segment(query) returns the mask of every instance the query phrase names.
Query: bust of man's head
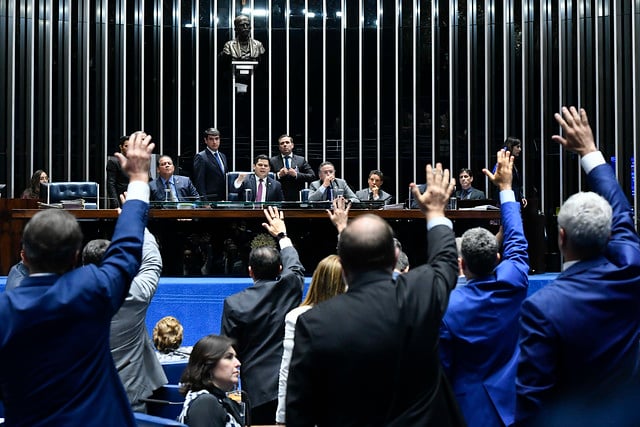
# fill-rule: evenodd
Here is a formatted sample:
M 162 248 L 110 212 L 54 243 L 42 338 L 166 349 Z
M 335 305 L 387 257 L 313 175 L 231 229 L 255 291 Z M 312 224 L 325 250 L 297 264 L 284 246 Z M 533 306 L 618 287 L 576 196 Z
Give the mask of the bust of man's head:
M 251 29 L 251 25 L 249 17 L 245 15 L 238 15 L 234 20 L 234 29 L 236 36 L 239 41 L 245 41 L 249 40 L 250 36 Z

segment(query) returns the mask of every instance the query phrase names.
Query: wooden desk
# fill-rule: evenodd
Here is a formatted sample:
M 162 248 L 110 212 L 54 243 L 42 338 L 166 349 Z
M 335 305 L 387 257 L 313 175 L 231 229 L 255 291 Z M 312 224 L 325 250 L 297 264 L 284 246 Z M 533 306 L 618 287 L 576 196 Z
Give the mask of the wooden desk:
M 208 251 L 214 251 L 215 257 L 219 257 L 225 240 L 233 237 L 241 250 L 247 252 L 248 240 L 258 233 L 266 232 L 260 227 L 265 217 L 262 209 L 239 208 L 199 209 L 151 209 L 148 227 L 158 238 L 162 247 L 164 266 L 163 275 L 176 276 L 196 274 L 179 266 L 188 250 L 192 250 L 193 240 L 199 240 L 199 234 L 210 240 Z M 289 233 L 299 251 L 302 260 L 310 274 L 318 260 L 335 251 L 336 233 L 324 209 L 283 209 Z M 378 215 L 388 221 L 403 244 L 412 264 L 416 265 L 425 261 L 424 215 L 418 210 L 360 210 L 352 209 L 349 217 L 355 217 L 366 213 Z M 12 265 L 19 261 L 21 231 L 28 220 L 41 210 L 13 206 L 3 214 L 3 227 L 12 230 L 7 234 L 3 233 L 3 245 L 0 275 L 6 275 Z M 96 210 L 69 210 L 80 222 L 86 239 L 103 238 L 110 239 L 118 213 L 113 209 Z M 446 212 L 446 216 L 454 221 L 454 227 L 458 235 L 470 226 L 488 226 L 491 221 L 500 218 L 500 211 L 455 210 Z M 237 236 L 237 229 L 248 231 L 246 236 Z

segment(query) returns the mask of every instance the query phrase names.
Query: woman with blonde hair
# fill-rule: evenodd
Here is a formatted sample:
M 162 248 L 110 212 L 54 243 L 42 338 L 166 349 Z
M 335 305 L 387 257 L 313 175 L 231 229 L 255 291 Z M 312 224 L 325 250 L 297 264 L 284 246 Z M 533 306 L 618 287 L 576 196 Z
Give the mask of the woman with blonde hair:
M 339 256 L 335 255 L 329 255 L 319 262 L 314 272 L 306 297 L 300 306 L 290 311 L 285 318 L 285 333 L 283 343 L 283 353 L 279 376 L 279 381 L 278 404 L 276 415 L 276 423 L 285 423 L 286 388 L 290 362 L 294 345 L 295 325 L 298 317 L 302 314 L 310 309 L 315 305 L 331 298 L 346 291 L 346 285 L 343 279 L 342 272 L 342 268 Z
M 191 347 L 181 347 L 184 329 L 178 319 L 172 316 L 165 316 L 158 321 L 154 327 L 152 335 L 154 344 L 158 351 L 157 356 L 160 361 L 163 362 L 186 359 L 188 358 L 191 351 Z

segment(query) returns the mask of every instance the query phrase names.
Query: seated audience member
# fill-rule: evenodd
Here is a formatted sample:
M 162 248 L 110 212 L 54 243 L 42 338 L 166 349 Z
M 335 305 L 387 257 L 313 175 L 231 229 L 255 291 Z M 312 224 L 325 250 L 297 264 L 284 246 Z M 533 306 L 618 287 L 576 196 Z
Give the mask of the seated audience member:
M 517 362 L 518 320 L 520 307 L 527 294 L 528 284 L 528 266 L 527 243 L 523 230 L 520 207 L 511 188 L 511 175 L 513 160 L 509 152 L 499 151 L 498 156 L 498 168 L 494 174 L 484 171 L 490 179 L 500 190 L 501 210 L 501 221 L 504 231 L 502 257 L 496 236 L 484 228 L 477 227 L 467 230 L 461 238 L 459 263 L 466 280 L 466 286 L 458 287 L 452 291 L 440 331 L 440 353 L 443 366 L 456 395 L 457 401 L 469 427 L 499 427 L 512 425 L 515 409 L 515 379 Z
M 191 427 L 239 427 L 245 425 L 240 404 L 226 394 L 236 389 L 239 380 L 241 364 L 237 357 L 234 347 L 234 341 L 228 337 L 211 334 L 201 338 L 194 346 L 187 365 L 180 379 L 180 392 L 185 395 L 185 399 L 182 411 L 178 417 L 179 421 Z
M 20 285 L 23 279 L 29 275 L 28 269 L 22 260 L 10 268 L 6 281 L 5 288 L 5 292 L 14 289 Z M 24 251 L 21 251 L 21 258 L 25 257 L 24 256 Z
M 467 168 L 463 168 L 459 171 L 458 180 L 460 187 L 455 193 L 455 197 L 459 199 L 466 200 L 477 200 L 486 199 L 485 193 L 477 189 L 472 186 L 473 180 L 473 172 Z
M 345 292 L 346 288 L 342 275 L 342 270 L 339 257 L 336 255 L 329 255 L 319 262 L 313 274 L 308 292 L 304 300 L 300 306 L 290 311 L 285 318 L 285 329 L 283 347 L 282 361 L 280 366 L 278 400 L 278 405 L 276 415 L 276 423 L 285 423 L 286 388 L 291 354 L 295 344 L 294 340 L 295 326 L 298 316 L 304 313 L 320 302 L 327 300 L 337 295 Z
M 106 166 L 107 180 L 107 184 L 108 204 L 109 208 L 116 208 L 121 207 L 121 202 L 120 197 L 127 189 L 129 181 L 129 177 L 120 165 L 118 158 L 109 156 Z M 125 135 L 120 137 L 119 142 L 119 153 L 126 156 L 129 145 L 129 136 Z
M 278 137 L 278 147 L 281 153 L 270 158 L 271 167 L 277 178 L 281 184 L 285 201 L 299 201 L 299 191 L 305 188 L 305 183 L 314 181 L 316 177 L 312 168 L 304 157 L 297 155 L 293 153 L 294 145 L 293 138 L 285 134 Z
M 555 118 L 564 131 L 564 136 L 554 135 L 553 140 L 559 143 L 568 151 L 578 154 L 589 185 L 595 192 L 580 192 L 569 197 L 561 207 L 558 216 L 558 245 L 564 261 L 563 270 L 554 281 L 527 298 L 523 303 L 520 315 L 519 355 L 516 383 L 517 400 L 516 411 L 516 423 L 525 424 L 539 416 L 539 425 L 546 425 L 546 411 L 554 402 L 565 401 L 578 397 L 598 402 L 610 391 L 638 383 L 640 324 L 638 309 L 640 305 L 640 240 L 634 225 L 633 210 L 616 179 L 614 171 L 597 148 L 585 110 L 562 107 L 562 115 L 556 113 Z
M 188 359 L 193 347 L 187 346 L 182 346 L 184 328 L 178 319 L 172 316 L 165 316 L 158 321 L 155 325 L 152 334 L 153 338 L 153 342 L 157 350 L 156 356 L 160 362 L 174 361 Z
M 344 197 L 354 202 L 358 202 L 359 200 L 346 182 L 345 180 L 335 177 L 335 170 L 334 165 L 330 162 L 322 162 L 319 167 L 318 174 L 320 179 L 312 182 L 309 187 L 310 191 L 309 197 L 309 201 L 322 201 L 326 200 L 330 201 L 337 197 L 340 191 L 342 192 Z
M 21 199 L 33 199 L 40 200 L 40 184 L 49 182 L 48 176 L 46 172 L 42 170 L 37 170 L 32 176 L 29 183 L 28 187 L 24 190 L 21 196 Z
M 189 177 L 178 175 L 174 175 L 175 167 L 171 157 L 167 155 L 161 155 L 158 160 L 158 167 L 159 177 L 149 183 L 151 194 L 151 200 L 156 201 L 191 202 L 198 201 L 200 198 L 196 189 Z
M 254 201 L 258 202 L 279 201 L 284 200 L 282 189 L 280 182 L 269 176 L 270 165 L 268 156 L 262 154 L 255 157 L 253 168 L 254 174 L 240 174 L 234 183 L 234 187 L 238 189 L 239 199 L 244 200 L 245 190 L 250 189 Z
M 117 155 L 131 179 L 128 188 L 128 198 L 116 223 L 112 242 L 100 266 L 90 265 L 74 269 L 82 248 L 83 234 L 76 218 L 64 209 L 48 209 L 36 213 L 25 226 L 22 238 L 24 261 L 30 272 L 18 288 L 0 294 L 0 384 L 7 425 L 44 426 L 59 426 L 83 424 L 126 426 L 136 425 L 127 396 L 119 378 L 109 348 L 109 334 L 111 319 L 123 303 L 132 280 L 139 270 L 145 226 L 148 215 L 148 183 L 149 163 L 154 144 L 150 143 L 151 137 L 139 131 L 131 136 L 127 156 Z
M 425 215 L 429 263 L 412 269 L 393 282 L 392 273 L 397 257 L 391 226 L 377 215 L 363 214 L 350 221 L 340 234 L 338 250 L 348 291 L 320 304 L 298 317 L 287 387 L 286 421 L 288 427 L 305 426 L 377 425 L 382 426 L 463 426 L 464 422 L 442 369 L 438 353 L 439 327 L 447 305 L 449 294 L 457 282 L 457 255 L 451 221 L 444 216 L 445 207 L 456 182 L 439 163 L 433 172 L 431 165 L 426 166 L 428 191 L 421 195 L 412 184 L 413 193 Z
M 141 400 L 151 397 L 152 392 L 168 382 L 167 378 L 159 362 L 155 357 L 153 345 L 149 337 L 145 321 L 148 307 L 157 289 L 162 269 L 162 260 L 159 248 L 154 236 L 145 228 L 142 259 L 139 270 L 132 282 L 127 296 L 121 307 L 111 320 L 110 337 L 110 349 L 117 370 L 129 398 L 132 408 L 136 412 L 146 413 L 146 403 Z M 100 265 L 110 242 L 104 239 L 95 239 L 86 244 L 82 254 L 83 265 L 93 264 Z
M 238 353 L 244 364 L 241 377 L 243 390 L 248 394 L 252 404 L 251 419 L 254 424 L 265 424 L 269 425 L 274 423 L 278 397 L 278 371 L 281 363 L 285 321 L 286 314 L 300 304 L 304 283 L 304 270 L 297 251 L 287 236 L 283 212 L 274 207 L 270 206 L 263 211 L 268 223 L 262 223 L 272 237 L 277 237 L 280 251 L 271 246 L 254 248 L 250 251 L 248 270 L 254 285 L 225 299 L 221 324 L 221 333 L 236 340 Z
M 373 170 L 369 173 L 368 180 L 368 188 L 366 188 L 359 190 L 355 193 L 357 198 L 361 201 L 373 201 L 382 200 L 386 205 L 392 202 L 392 195 L 379 188 L 383 185 L 384 179 L 382 171 L 378 170 Z

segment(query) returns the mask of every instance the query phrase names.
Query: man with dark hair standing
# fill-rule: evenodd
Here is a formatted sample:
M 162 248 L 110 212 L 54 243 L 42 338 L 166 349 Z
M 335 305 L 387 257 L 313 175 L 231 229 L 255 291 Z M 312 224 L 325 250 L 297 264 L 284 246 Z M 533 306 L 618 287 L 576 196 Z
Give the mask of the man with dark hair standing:
M 157 289 L 162 269 L 162 259 L 157 241 L 150 231 L 145 228 L 141 267 L 132 282 L 126 299 L 111 321 L 110 336 L 110 350 L 119 376 L 125 388 L 132 407 L 135 412 L 147 413 L 146 403 L 142 399 L 150 398 L 154 390 L 169 382 L 157 357 L 145 323 L 147 310 Z M 86 244 L 82 253 L 83 265 L 93 264 L 100 265 L 109 246 L 109 239 L 94 239 Z
M 520 320 L 520 353 L 516 382 L 516 422 L 526 424 L 541 416 L 536 425 L 548 425 L 544 412 L 554 403 L 580 400 L 586 407 L 598 404 L 605 395 L 619 387 L 639 381 L 640 299 L 640 239 L 634 225 L 633 210 L 617 181 L 613 170 L 597 147 L 585 110 L 562 107 L 562 115 L 555 113 L 555 119 L 563 128 L 565 136 L 554 135 L 553 140 L 559 143 L 568 151 L 578 154 L 592 192 L 579 192 L 568 198 L 561 207 L 558 217 L 558 245 L 564 260 L 562 271 L 554 281 L 525 300 L 522 306 Z
M 263 154 L 256 156 L 253 167 L 255 173 L 250 175 L 244 174 L 240 174 L 234 183 L 234 186 L 239 189 L 239 194 L 242 201 L 246 190 L 250 189 L 253 198 L 255 202 L 282 201 L 284 197 L 281 184 L 273 178 L 269 176 L 270 168 L 269 157 Z
M 226 172 L 228 172 L 227 161 L 226 156 L 219 151 L 220 141 L 220 132 L 215 128 L 210 128 L 205 130 L 203 140 L 206 146 L 204 150 L 195 155 L 193 165 L 194 180 L 196 189 L 202 200 L 209 201 L 222 201 L 226 196 Z
M 439 326 L 457 277 L 457 253 L 452 224 L 443 214 L 456 180 L 449 178 L 449 172 L 438 163 L 436 167 L 427 166 L 427 191 L 421 195 L 414 183 L 411 189 L 427 219 L 427 235 L 429 262 L 397 277 L 394 284 L 392 274 L 399 250 L 395 249 L 392 228 L 378 216 L 369 214 L 361 215 L 352 220 L 340 234 L 338 250 L 349 291 L 317 306 L 300 316 L 296 325 L 295 344 L 288 380 L 287 399 L 287 426 L 344 426 L 349 425 L 374 426 L 460 426 L 464 423 L 440 363 L 438 351 Z
M 293 154 L 294 144 L 293 139 L 290 135 L 283 134 L 278 139 L 278 147 L 281 153 L 270 158 L 271 167 L 281 184 L 284 195 L 284 200 L 289 201 L 299 201 L 299 191 L 305 188 L 305 183 L 314 181 L 316 177 L 312 168 L 304 157 Z
M 241 379 L 243 390 L 247 392 L 252 403 L 251 420 L 252 424 L 274 424 L 277 405 L 279 369 L 281 361 L 284 335 L 284 322 L 286 314 L 301 303 L 304 280 L 304 269 L 299 259 L 298 253 L 287 236 L 282 212 L 271 206 L 264 210 L 267 223 L 262 223 L 270 234 L 279 240 L 280 252 L 272 247 L 260 247 L 252 250 L 249 257 L 249 274 L 255 282 L 252 286 L 225 299 L 220 333 L 236 340 L 235 348 L 242 363 Z
M 515 411 L 515 378 L 518 354 L 517 349 L 519 328 L 518 323 L 520 306 L 527 295 L 528 283 L 528 268 L 527 242 L 524 234 L 519 204 L 511 187 L 513 159 L 509 152 L 503 150 L 497 153 L 498 164 L 494 175 L 487 170 L 483 171 L 500 190 L 501 220 L 504 231 L 502 257 L 499 252 L 499 244 L 495 235 L 483 228 L 478 227 L 467 230 L 461 238 L 460 262 L 467 284 L 456 288 L 451 294 L 449 304 L 442 323 L 440 334 L 440 351 L 442 364 L 456 394 L 457 399 L 469 427 L 499 427 L 512 425 Z
M 38 212 L 26 225 L 23 234 L 24 263 L 31 273 L 17 289 L 0 294 L 0 391 L 2 396 L 8 425 L 70 425 L 85 424 L 119 426 L 135 426 L 135 421 L 124 389 L 117 374 L 109 348 L 109 331 L 111 318 L 123 303 L 132 280 L 139 269 L 144 231 L 148 213 L 148 178 L 151 153 L 154 147 L 150 137 L 140 132 L 132 135 L 128 142 L 127 156 L 117 153 L 123 169 L 129 177 L 128 198 L 117 221 L 112 242 L 100 266 L 92 265 L 74 269 L 82 246 L 82 232 L 74 216 L 63 210 L 51 209 Z
M 109 156 L 106 167 L 107 177 L 107 186 L 108 208 L 116 208 L 121 207 L 120 200 L 120 195 L 126 191 L 129 182 L 129 178 L 125 171 L 124 172 L 117 157 L 113 156 Z M 126 156 L 128 146 L 129 136 L 125 135 L 120 137 L 119 142 L 119 150 L 122 155 Z

